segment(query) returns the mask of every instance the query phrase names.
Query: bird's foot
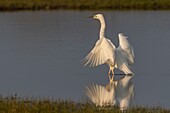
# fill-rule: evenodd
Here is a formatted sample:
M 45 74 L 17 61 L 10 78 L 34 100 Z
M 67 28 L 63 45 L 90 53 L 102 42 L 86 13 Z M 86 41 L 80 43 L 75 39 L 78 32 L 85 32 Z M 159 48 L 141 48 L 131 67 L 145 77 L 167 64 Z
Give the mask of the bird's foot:
M 113 84 L 113 79 L 110 79 L 110 85 Z

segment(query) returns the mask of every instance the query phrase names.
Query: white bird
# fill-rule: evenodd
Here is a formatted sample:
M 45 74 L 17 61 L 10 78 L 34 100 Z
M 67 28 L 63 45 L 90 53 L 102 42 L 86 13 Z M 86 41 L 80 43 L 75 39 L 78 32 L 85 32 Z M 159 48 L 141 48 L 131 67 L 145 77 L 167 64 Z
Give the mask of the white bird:
M 114 80 L 112 83 L 112 84 L 105 85 L 107 86 L 105 87 L 101 85 L 91 85 L 86 87 L 86 94 L 89 98 L 96 106 L 100 106 L 101 107 L 109 105 L 113 106 L 115 105 L 119 106 L 120 110 L 125 111 L 123 110 L 127 110 L 128 106 L 129 108 L 134 97 L 134 85 L 131 81 L 131 78 L 134 76 L 128 75 L 127 75 L 121 79 L 117 81 Z
M 97 14 L 93 16 L 94 19 L 98 19 L 100 22 L 101 26 L 100 28 L 99 39 L 96 43 L 94 47 L 90 52 L 85 58 L 84 61 L 86 62 L 85 65 L 89 64 L 90 67 L 98 66 L 104 64 L 108 64 L 110 68 L 109 69 L 108 75 L 109 77 L 110 83 L 113 82 L 114 76 L 114 68 L 117 68 L 124 72 L 126 74 L 133 74 L 130 69 L 130 64 L 131 66 L 134 62 L 134 52 L 132 47 L 129 43 L 126 37 L 121 33 L 118 34 L 119 40 L 119 46 L 117 49 L 115 46 L 110 40 L 105 37 L 105 30 L 106 26 L 104 18 L 105 17 L 101 14 Z M 110 77 L 110 73 L 112 72 L 112 77 Z

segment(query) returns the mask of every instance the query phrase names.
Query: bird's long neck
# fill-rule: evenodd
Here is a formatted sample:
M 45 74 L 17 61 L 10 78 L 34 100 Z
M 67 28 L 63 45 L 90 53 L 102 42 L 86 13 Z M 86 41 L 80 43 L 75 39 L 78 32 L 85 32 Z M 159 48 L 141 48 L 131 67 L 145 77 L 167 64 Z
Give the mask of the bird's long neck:
M 100 30 L 100 38 L 106 37 L 105 36 L 105 27 L 106 27 L 104 18 L 101 18 L 100 21 L 101 25 Z

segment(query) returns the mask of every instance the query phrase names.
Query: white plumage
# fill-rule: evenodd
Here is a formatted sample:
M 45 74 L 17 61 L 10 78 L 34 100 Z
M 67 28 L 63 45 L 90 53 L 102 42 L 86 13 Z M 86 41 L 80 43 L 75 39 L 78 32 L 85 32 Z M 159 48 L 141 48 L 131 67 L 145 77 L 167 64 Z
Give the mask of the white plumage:
M 118 81 L 116 81 L 114 82 L 115 86 L 115 90 L 116 96 L 115 95 L 116 100 L 116 104 L 120 107 L 120 110 L 127 110 L 127 109 L 131 104 L 132 100 L 134 97 L 134 85 L 131 81 L 131 78 L 134 76 L 130 76 L 126 75 L 124 78 Z
M 133 74 L 131 70 L 130 69 L 130 64 L 131 66 L 134 62 L 134 51 L 132 47 L 129 43 L 126 37 L 121 33 L 118 34 L 119 40 L 119 45 L 117 49 L 112 42 L 108 39 L 105 36 L 105 27 L 106 27 L 104 18 L 102 14 L 98 14 L 92 17 L 99 20 L 101 24 L 99 36 L 99 40 L 96 43 L 94 47 L 90 52 L 85 58 L 85 65 L 88 65 L 88 63 L 90 67 L 98 66 L 106 63 L 107 64 L 108 64 L 110 68 L 109 71 L 108 75 L 109 75 L 110 82 L 112 82 L 114 77 L 114 68 L 117 68 L 124 72 L 126 74 Z M 110 72 L 112 72 L 112 79 L 110 76 Z
M 114 60 L 115 60 L 113 56 L 115 55 L 114 50 L 115 52 L 115 48 L 113 48 L 111 41 L 105 38 L 102 38 L 97 41 L 95 46 L 91 51 L 86 57 L 85 59 L 87 60 L 86 64 L 85 65 L 89 64 L 90 67 L 92 67 L 104 64 L 104 63 L 108 62 L 108 64 L 112 65 L 114 64 Z
M 127 39 L 127 37 L 126 37 L 121 33 L 119 33 L 119 45 L 117 49 L 116 47 L 115 53 L 116 55 L 115 60 L 116 64 L 115 62 L 115 67 L 121 70 L 126 74 L 133 74 L 130 69 L 130 67 L 133 63 L 134 65 L 134 52 L 133 48 L 129 43 Z
M 115 102 L 114 98 L 115 100 L 114 88 L 110 88 L 112 89 L 109 91 L 103 86 L 99 85 L 95 84 L 97 85 L 92 84 L 94 85 L 88 86 L 86 88 L 86 94 L 90 99 L 92 102 L 96 104 L 96 106 L 100 106 L 100 107 L 108 105 L 112 105 L 113 106 Z M 113 87 L 115 86 L 110 86 Z
M 91 85 L 86 87 L 86 93 L 90 100 L 97 106 L 103 107 L 104 106 L 110 105 L 112 106 L 116 104 L 116 105 L 120 107 L 120 110 L 125 110 L 129 107 L 131 103 L 133 98 L 134 98 L 134 86 L 132 82 L 131 83 L 131 79 L 133 76 L 126 75 L 125 77 L 117 81 L 113 81 L 112 84 L 108 84 L 106 87 L 99 85 Z

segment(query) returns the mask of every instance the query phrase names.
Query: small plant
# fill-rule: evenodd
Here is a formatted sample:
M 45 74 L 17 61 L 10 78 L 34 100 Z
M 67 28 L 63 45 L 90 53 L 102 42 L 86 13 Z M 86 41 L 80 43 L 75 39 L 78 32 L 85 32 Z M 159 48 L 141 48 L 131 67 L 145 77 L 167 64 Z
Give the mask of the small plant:
M 21 98 L 16 95 L 8 97 L 6 97 L 0 96 L 0 113 L 121 113 L 121 112 L 118 107 L 103 107 L 105 108 L 98 107 L 88 102 L 76 102 L 69 100 L 62 100 L 58 99 L 58 100 L 43 99 L 33 99 L 26 97 L 28 98 Z M 153 108 L 137 107 L 133 107 L 135 108 L 131 108 L 126 111 L 128 113 L 170 113 L 170 111 L 166 109 L 164 109 L 160 107 Z

